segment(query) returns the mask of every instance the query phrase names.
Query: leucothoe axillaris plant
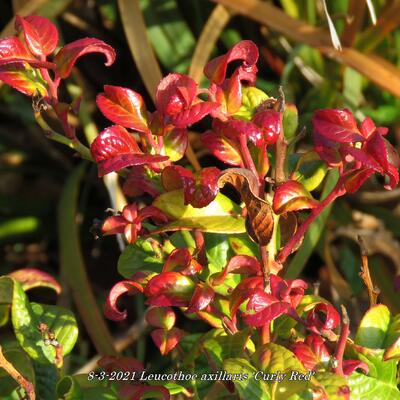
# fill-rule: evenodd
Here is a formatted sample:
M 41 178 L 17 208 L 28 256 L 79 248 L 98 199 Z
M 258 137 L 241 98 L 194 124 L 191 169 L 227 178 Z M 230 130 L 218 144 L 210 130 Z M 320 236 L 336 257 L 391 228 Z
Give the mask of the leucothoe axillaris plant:
M 299 129 L 296 105 L 286 103 L 283 89 L 275 99 L 256 87 L 258 49 L 253 42 L 244 40 L 207 64 L 203 72 L 209 83 L 205 88 L 185 74 L 172 73 L 163 78 L 157 88 L 154 111 L 148 109 L 141 95 L 128 88 L 106 85 L 96 100 L 98 108 L 112 124 L 104 129 L 88 147 L 78 137 L 70 117 L 79 115 L 79 98 L 67 103 L 59 99 L 59 89 L 80 56 L 94 52 L 105 54 L 107 66 L 115 61 L 115 51 L 101 40 L 86 38 L 66 45 L 54 54 L 58 44 L 57 28 L 49 21 L 37 16 L 16 19 L 17 35 L 0 40 L 0 80 L 31 98 L 36 119 L 48 137 L 71 147 L 83 158 L 97 163 L 99 177 L 112 173 L 118 174 L 130 203 L 101 222 L 102 236 L 122 235 L 126 244 L 117 267 L 124 279 L 111 288 L 104 310 L 107 318 L 118 322 L 127 318 L 127 311 L 118 308 L 117 301 L 124 295 L 143 296 L 148 306 L 145 316 L 153 341 L 163 356 L 171 355 L 168 371 L 182 370 L 197 375 L 197 379 L 168 385 L 164 382 L 121 381 L 110 384 L 95 379 L 91 382 L 114 399 L 169 398 L 176 395 L 180 398 L 303 399 L 376 399 L 383 390 L 399 397 L 396 379 L 397 364 L 400 353 L 400 319 L 377 301 L 364 255 L 363 272 L 372 303 L 354 334 L 350 335 L 350 322 L 345 307 L 338 310 L 327 300 L 314 293 L 303 279 L 285 279 L 288 257 L 300 247 L 304 236 L 316 218 L 339 197 L 356 192 L 372 174 L 382 175 L 385 189 L 394 189 L 398 184 L 399 155 L 385 137 L 389 129 L 376 126 L 369 117 L 358 123 L 350 110 L 344 109 L 317 109 L 312 119 L 313 145 L 307 152 L 295 152 L 305 132 Z M 188 128 L 200 121 L 210 127 L 200 135 L 203 145 L 224 167 L 189 165 L 185 157 L 189 143 Z M 140 361 L 129 357 L 104 355 L 98 366 L 106 371 L 140 372 L 146 368 Z M 40 314 L 24 295 L 24 275 L 2 277 L 6 289 L 17 294 L 1 302 L 13 306 L 22 299 L 38 320 Z M 61 377 L 57 390 L 61 398 L 87 388 L 80 377 Z M 206 333 L 188 332 L 176 326 L 177 313 L 193 320 L 202 320 L 210 327 Z M 63 357 L 74 345 L 56 343 L 39 362 L 61 365 Z M 24 382 L 2 353 L 0 364 L 25 390 L 29 398 L 34 398 L 33 388 Z M 36 341 L 27 350 L 24 333 L 12 317 L 17 340 L 30 357 L 35 358 Z M 223 371 L 227 374 L 221 383 L 201 379 L 202 373 Z M 255 379 L 257 371 L 267 374 L 286 374 L 282 381 Z M 51 341 L 46 323 L 36 335 Z M 40 272 L 34 271 L 32 281 L 40 281 Z M 238 373 L 248 379 L 228 379 Z M 319 193 L 323 184 L 327 189 L 323 197 Z M 299 373 L 290 379 L 293 371 Z

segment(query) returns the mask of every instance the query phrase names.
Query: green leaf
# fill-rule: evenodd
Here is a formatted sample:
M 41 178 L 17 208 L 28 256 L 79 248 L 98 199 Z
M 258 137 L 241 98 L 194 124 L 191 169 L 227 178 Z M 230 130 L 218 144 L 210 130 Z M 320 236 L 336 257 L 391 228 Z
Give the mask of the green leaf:
M 111 389 L 106 387 L 106 380 L 102 381 L 96 379 L 88 380 L 87 375 L 76 375 L 74 376 L 65 376 L 58 382 L 56 390 L 59 399 L 68 400 L 117 400 L 116 394 Z
M 77 323 L 73 315 L 70 311 L 57 306 L 44 305 L 35 303 L 29 303 L 28 299 L 21 286 L 18 282 L 14 281 L 12 309 L 12 321 L 16 337 L 21 346 L 28 354 L 33 359 L 44 364 L 48 363 L 53 364 L 56 362 L 56 355 L 55 348 L 50 345 L 46 345 L 41 334 L 38 329 L 39 323 L 45 323 L 51 331 L 55 332 L 55 338 L 62 347 L 62 355 L 65 356 L 71 351 L 77 339 L 78 333 Z
M 220 193 L 217 196 L 214 201 L 205 207 L 201 208 L 195 208 L 190 205 L 184 205 L 183 190 L 175 190 L 163 194 L 156 198 L 153 204 L 162 211 L 169 217 L 175 221 L 159 228 L 154 232 L 162 232 L 183 229 L 200 229 L 205 232 L 224 233 L 240 233 L 245 232 L 244 218 L 240 215 L 240 208 L 228 198 Z
M 229 256 L 228 256 L 230 248 L 227 235 L 218 234 L 214 233 L 205 233 L 205 242 L 206 252 L 207 258 L 209 262 L 209 268 L 211 273 L 220 272 L 226 265 L 228 261 Z
M 2 351 L 5 357 L 14 367 L 14 368 L 30 382 L 35 385 L 35 373 L 32 364 L 31 360 L 24 350 L 20 346 L 16 341 L 10 341 L 6 342 L 2 341 L 1 348 L 2 346 Z M 10 395 L 19 385 L 4 369 L 0 368 L 0 398 Z
M 14 280 L 9 277 L 5 276 L 1 276 L 3 277 L 0 277 L 0 304 L 3 305 L 8 305 L 12 303 L 13 293 L 13 285 L 14 285 L 13 281 Z
M 355 108 L 359 107 L 363 97 L 362 92 L 362 87 L 363 79 L 362 75 L 353 69 L 348 67 L 346 67 L 344 71 L 343 78 L 343 95 L 346 101 L 351 106 L 349 107 Z
M 293 175 L 293 179 L 303 184 L 303 185 L 307 190 L 312 191 L 318 187 L 321 183 L 325 177 L 327 173 L 327 167 L 325 162 L 321 160 L 317 154 L 313 151 L 302 154 L 298 160 L 294 169 Z
M 83 396 L 82 391 L 79 385 L 75 379 L 71 376 L 64 376 L 57 384 L 56 391 L 58 399 L 69 400 L 83 400 Z
M 370 400 L 377 400 L 375 399 L 384 400 L 396 400 L 400 399 L 400 393 L 396 385 L 397 384 L 390 384 L 369 376 L 359 373 L 353 372 L 348 379 L 350 387 L 351 393 L 351 398 L 357 399 Z
M 35 370 L 36 384 L 35 389 L 38 399 L 51 399 L 56 398 L 56 385 L 59 378 L 59 373 L 56 367 L 52 365 L 48 365 L 41 364 L 37 362 L 33 362 L 34 372 Z
M 298 127 L 298 112 L 297 107 L 293 104 L 287 104 L 284 110 L 283 117 L 283 121 L 282 121 L 284 132 L 286 139 L 290 139 L 294 137 L 296 134 Z
M 233 335 L 220 334 L 220 335 L 211 338 L 204 341 L 203 348 L 219 368 L 222 368 L 223 363 L 225 359 L 231 358 L 238 357 L 242 355 L 248 341 L 250 334 L 250 330 L 251 329 L 247 328 Z
M 234 235 L 229 235 L 228 240 L 233 252 L 237 255 L 259 256 L 259 249 L 256 243 L 252 241 L 249 237 L 247 233 L 242 234 Z
M 223 363 L 224 369 L 227 373 L 234 374 L 240 374 L 244 378 L 247 374 L 247 379 L 240 380 L 238 379 L 232 381 L 241 399 L 246 399 L 270 400 L 270 393 L 268 387 L 263 380 L 257 380 L 253 379 L 253 374 L 258 371 L 245 359 L 241 358 L 229 358 Z
M 164 67 L 169 71 L 186 72 L 190 63 L 193 50 L 195 46 L 195 39 L 189 27 L 183 18 L 181 14 L 176 0 L 141 0 L 140 4 L 147 27 L 147 32 L 157 55 Z
M 383 347 L 390 323 L 391 319 L 391 315 L 388 307 L 382 304 L 379 304 L 369 309 L 362 319 L 356 334 L 355 343 L 367 348 L 376 349 L 384 348 Z
M 327 372 L 320 372 L 315 375 L 316 380 L 323 386 L 327 395 L 329 400 L 344 400 L 348 399 L 348 395 L 345 391 L 342 395 L 340 392 L 340 388 L 348 386 L 348 383 L 345 377 L 335 374 Z M 353 397 L 353 393 L 351 393 L 351 399 L 364 399 L 364 397 Z
M 308 380 L 304 380 L 296 379 L 297 375 L 290 379 L 293 371 L 298 372 L 303 375 L 309 372 L 305 370 L 302 364 L 292 352 L 284 347 L 273 343 L 268 343 L 257 349 L 257 350 L 252 357 L 252 362 L 261 370 L 267 373 L 287 373 L 285 379 L 280 382 L 276 382 L 277 387 L 276 392 L 276 399 L 287 399 L 287 397 L 295 393 L 306 389 L 312 376 L 310 375 Z
M 239 110 L 233 116 L 246 120 L 251 120 L 258 106 L 259 106 L 265 101 L 269 98 L 267 94 L 261 90 L 254 87 L 243 87 L 242 92 L 242 104 Z
M 163 265 L 163 258 L 160 252 L 157 253 L 149 241 L 142 238 L 139 238 L 136 242 L 127 246 L 126 247 L 120 256 L 118 262 L 118 272 L 123 276 L 128 279 L 132 277 L 137 270 L 148 270 L 156 272 L 160 272 Z

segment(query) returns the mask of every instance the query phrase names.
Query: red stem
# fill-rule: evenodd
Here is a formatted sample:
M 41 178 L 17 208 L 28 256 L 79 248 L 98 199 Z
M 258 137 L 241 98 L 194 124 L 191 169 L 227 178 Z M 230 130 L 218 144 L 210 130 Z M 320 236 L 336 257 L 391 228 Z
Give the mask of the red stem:
M 347 311 L 343 305 L 341 306 L 342 312 L 342 323 L 340 335 L 337 346 L 335 354 L 336 366 L 334 369 L 335 373 L 342 376 L 344 375 L 343 368 L 343 358 L 346 345 L 350 330 L 349 327 L 349 320 L 348 316 Z
M 40 71 L 44 79 L 45 79 L 49 86 L 51 98 L 57 101 L 58 99 L 58 86 L 60 82 L 60 80 L 59 78 L 54 81 L 51 78 L 47 69 L 43 68 L 41 68 Z
M 240 146 L 240 148 L 244 163 L 245 167 L 253 172 L 255 176 L 259 176 L 255 165 L 247 146 L 247 139 L 245 134 L 241 133 L 239 136 Z
M 265 344 L 270 342 L 270 323 L 266 323 L 260 330 L 260 339 L 262 344 Z
M 283 264 L 294 249 L 302 239 L 308 229 L 313 221 L 322 213 L 325 208 L 329 205 L 337 198 L 345 194 L 346 192 L 343 185 L 343 180 L 340 178 L 336 185 L 327 197 L 320 203 L 318 207 L 314 208 L 303 223 L 297 230 L 290 240 L 286 244 L 279 253 L 276 260 L 280 263 Z

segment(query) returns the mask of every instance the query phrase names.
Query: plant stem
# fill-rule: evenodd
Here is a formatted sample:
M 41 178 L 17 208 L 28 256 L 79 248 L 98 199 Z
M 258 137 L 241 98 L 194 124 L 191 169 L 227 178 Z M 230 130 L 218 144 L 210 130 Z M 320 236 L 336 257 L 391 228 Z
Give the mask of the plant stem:
M 26 394 L 30 400 L 35 400 L 36 398 L 35 394 L 34 385 L 21 375 L 21 374 L 5 357 L 2 351 L 2 347 L 0 345 L 0 368 L 3 368 L 21 387 L 25 390 Z
M 312 222 L 320 215 L 323 210 L 337 198 L 345 194 L 346 192 L 344 188 L 342 179 L 339 179 L 336 185 L 329 195 L 320 203 L 318 207 L 314 208 L 303 223 L 297 230 L 290 240 L 286 244 L 279 253 L 277 257 L 277 261 L 283 264 L 296 246 L 299 244 Z
M 48 138 L 57 142 L 65 145 L 73 149 L 79 153 L 82 158 L 91 161 L 93 161 L 89 148 L 85 146 L 77 139 L 70 139 L 52 130 L 40 114 L 41 113 L 35 113 L 35 118 L 40 127 L 44 130 Z
M 258 177 L 258 173 L 255 165 L 248 148 L 247 145 L 247 139 L 245 134 L 241 133 L 239 136 L 240 146 L 240 148 L 245 167 L 250 170 L 254 173 L 254 175 Z
M 363 238 L 360 236 L 358 236 L 358 241 L 360 245 L 361 253 L 361 271 L 359 275 L 363 281 L 367 288 L 369 299 L 369 304 L 370 302 L 369 308 L 371 308 L 377 304 L 377 298 L 380 292 L 378 288 L 374 287 L 373 283 L 371 278 L 369 269 L 368 254 Z
M 343 369 L 343 359 L 346 343 L 350 332 L 349 327 L 350 323 L 346 308 L 341 304 L 342 316 L 342 323 L 340 335 L 337 346 L 335 354 L 335 359 L 337 364 L 334 370 L 335 373 L 344 376 Z
M 260 331 L 260 339 L 262 344 L 265 344 L 270 342 L 270 323 L 268 323 L 263 326 L 262 327 Z
M 264 281 L 264 291 L 269 294 L 271 293 L 270 280 L 270 270 L 271 270 L 270 266 L 270 262 L 271 260 L 267 251 L 267 246 L 261 246 L 260 244 L 259 248 L 262 261 L 262 269 Z

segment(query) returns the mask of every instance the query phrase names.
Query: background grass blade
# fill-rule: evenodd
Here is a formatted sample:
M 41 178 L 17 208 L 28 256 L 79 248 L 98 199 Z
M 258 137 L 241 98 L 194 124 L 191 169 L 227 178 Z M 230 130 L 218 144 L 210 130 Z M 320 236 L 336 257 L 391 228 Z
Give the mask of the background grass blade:
M 60 261 L 62 274 L 65 278 L 70 289 L 77 308 L 88 333 L 91 338 L 96 349 L 101 354 L 116 354 L 111 335 L 107 327 L 94 297 L 86 271 L 81 249 L 79 238 L 79 227 L 76 222 L 77 204 L 80 182 L 85 171 L 85 164 L 81 164 L 78 168 L 76 168 L 67 180 L 59 203 L 58 212 L 58 232 L 60 251 Z
M 153 46 L 153 48 L 162 66 L 169 71 L 174 72 L 187 73 L 190 64 L 191 58 L 196 42 L 195 38 L 189 25 L 183 17 L 182 11 L 178 5 L 177 0 L 140 0 L 142 12 L 146 26 L 148 36 Z
M 400 71 L 391 63 L 376 55 L 365 55 L 354 49 L 350 48 L 344 48 L 343 51 L 338 51 L 332 48 L 329 32 L 323 29 L 317 28 L 296 19 L 292 18 L 279 9 L 270 4 L 262 2 L 258 0 L 213 0 L 219 3 L 228 6 L 235 11 L 263 24 L 295 41 L 305 43 L 320 50 L 326 56 L 355 69 L 377 85 L 395 95 L 400 97 Z
M 196 81 L 200 81 L 203 74 L 204 67 L 210 58 L 212 53 L 221 34 L 225 27 L 230 21 L 232 14 L 225 6 L 218 4 L 213 10 L 204 27 L 197 42 L 197 44 L 193 56 L 189 71 L 189 75 Z
M 148 92 L 152 99 L 154 100 L 157 86 L 162 76 L 161 70 L 148 37 L 147 34 L 145 22 L 140 7 L 140 0 L 118 0 L 119 10 L 125 33 L 132 55 Z

